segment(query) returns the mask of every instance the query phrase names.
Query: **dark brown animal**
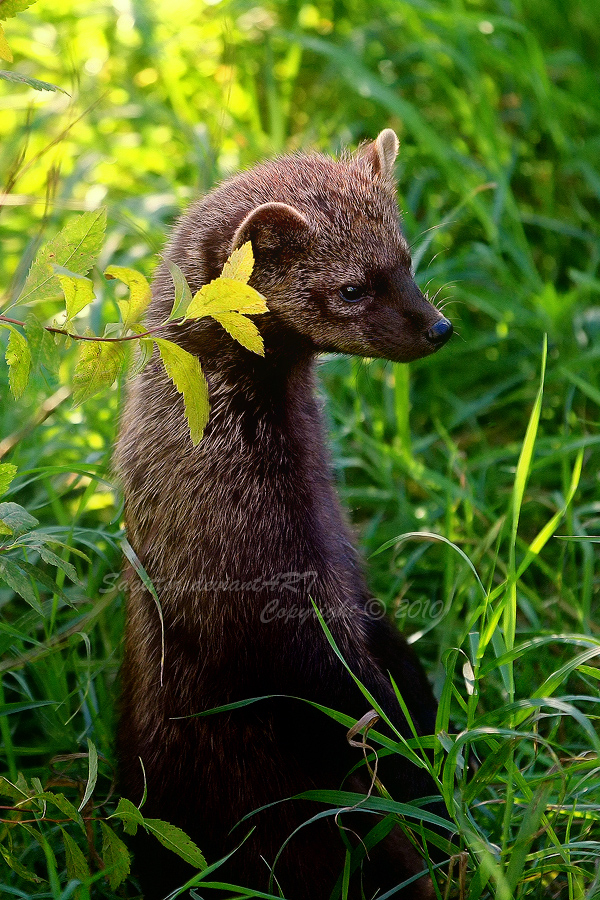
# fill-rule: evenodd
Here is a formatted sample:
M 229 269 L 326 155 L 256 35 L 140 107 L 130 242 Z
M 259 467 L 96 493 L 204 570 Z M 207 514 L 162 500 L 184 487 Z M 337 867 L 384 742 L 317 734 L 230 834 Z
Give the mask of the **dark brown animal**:
M 125 488 L 127 537 L 158 590 L 164 618 L 166 651 L 161 685 L 161 627 L 155 603 L 136 575 L 130 576 L 119 749 L 123 791 L 138 804 L 147 778 L 146 814 L 179 825 L 197 842 L 211 864 L 234 848 L 254 823 L 256 830 L 216 876 L 266 891 L 278 848 L 295 828 L 323 807 L 300 801 L 276 804 L 229 834 L 239 820 L 257 808 L 311 789 L 339 789 L 362 754 L 348 745 L 344 728 L 303 702 L 281 696 L 201 719 L 184 717 L 247 698 L 279 694 L 320 703 L 359 719 L 370 707 L 331 648 L 311 606 L 311 598 L 324 614 L 342 656 L 404 735 L 411 737 L 387 674 L 392 674 L 421 733 L 433 734 L 436 705 L 426 678 L 412 651 L 388 622 L 370 615 L 369 594 L 332 484 L 313 372 L 316 355 L 327 350 L 406 362 L 433 353 L 449 339 L 453 327 L 423 296 L 412 279 L 409 248 L 400 230 L 392 171 L 399 142 L 388 129 L 355 156 L 336 160 L 318 154 L 283 157 L 234 177 L 196 204 L 179 222 L 165 255 L 181 267 L 193 292 L 218 275 L 232 250 L 250 239 L 256 260 L 250 283 L 266 297 L 270 313 L 255 318 L 265 341 L 264 359 L 242 348 L 213 319 L 172 327 L 166 336 L 198 356 L 209 384 L 211 417 L 202 443 L 192 446 L 181 399 L 157 358 L 131 384 L 118 446 L 117 466 Z M 332 817 L 299 830 L 279 859 L 274 872 L 285 897 L 295 900 L 328 898 L 342 869 L 345 850 Z M 378 846 L 352 882 L 356 897 L 361 876 L 366 896 L 387 889 L 425 868 L 398 828 Z M 160 898 L 192 874 L 153 840 L 141 850 L 140 875 L 146 898 Z M 395 756 L 382 777 L 395 800 L 408 801 L 433 793 L 424 772 Z M 157 270 L 147 325 L 163 323 L 171 310 L 174 288 L 165 264 Z M 430 897 L 431 884 L 425 876 L 403 891 L 403 897 Z M 344 788 L 367 792 L 369 778 L 363 767 Z M 356 813 L 353 824 L 365 834 L 378 819 Z

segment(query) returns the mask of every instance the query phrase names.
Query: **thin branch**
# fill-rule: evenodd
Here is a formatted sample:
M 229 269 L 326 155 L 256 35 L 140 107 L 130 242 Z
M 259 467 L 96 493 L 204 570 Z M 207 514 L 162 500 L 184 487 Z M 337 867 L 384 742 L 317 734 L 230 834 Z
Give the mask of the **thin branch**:
M 45 330 L 51 333 L 60 334 L 67 336 L 74 340 L 90 341 L 95 342 L 122 342 L 136 340 L 149 336 L 166 328 L 170 325 L 175 323 L 170 322 L 160 325 L 141 333 L 127 336 L 110 338 L 96 336 L 82 335 L 71 333 L 64 329 L 51 326 L 44 326 Z M 16 325 L 24 328 L 26 323 L 0 314 L 0 323 L 3 322 Z

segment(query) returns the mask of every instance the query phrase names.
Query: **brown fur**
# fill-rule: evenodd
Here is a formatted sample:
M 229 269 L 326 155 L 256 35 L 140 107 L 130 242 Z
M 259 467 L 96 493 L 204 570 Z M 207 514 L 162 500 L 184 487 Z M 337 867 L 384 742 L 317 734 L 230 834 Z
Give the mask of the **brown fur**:
M 171 327 L 167 336 L 199 356 L 210 388 L 211 418 L 201 445 L 192 447 L 181 399 L 157 358 L 132 382 L 122 424 L 116 462 L 125 490 L 127 537 L 158 590 L 164 616 L 166 648 L 163 684 L 160 680 L 161 630 L 155 603 L 135 574 L 130 577 L 119 752 L 124 793 L 139 804 L 143 790 L 142 758 L 147 782 L 146 814 L 171 821 L 190 833 L 211 863 L 235 847 L 254 823 L 256 830 L 217 876 L 265 890 L 277 849 L 295 828 L 323 807 L 300 801 L 278 804 L 228 834 L 237 821 L 259 807 L 312 788 L 338 789 L 361 753 L 348 747 L 343 728 L 299 700 L 276 698 L 205 718 L 180 718 L 243 699 L 267 695 L 302 697 L 360 718 L 370 707 L 333 652 L 310 606 L 313 599 L 326 617 L 340 652 L 404 735 L 410 734 L 387 675 L 392 673 L 421 732 L 433 733 L 436 705 L 424 673 L 411 650 L 387 622 L 370 617 L 365 581 L 332 485 L 313 373 L 315 355 L 326 350 L 406 361 L 432 353 L 449 335 L 452 327 L 422 295 L 411 278 L 409 249 L 400 231 L 392 175 L 398 140 L 387 130 L 356 156 L 337 161 L 317 154 L 281 158 L 232 178 L 192 207 L 180 221 L 165 254 L 182 268 L 193 292 L 219 274 L 232 248 L 251 239 L 256 259 L 251 282 L 266 298 L 270 313 L 255 318 L 266 342 L 264 359 L 241 348 L 212 320 Z M 299 831 L 281 857 L 274 872 L 289 900 L 328 898 L 343 865 L 343 845 L 331 817 Z M 388 889 L 424 866 L 398 829 L 376 848 L 363 874 L 366 893 Z M 140 874 L 146 898 L 160 898 L 190 874 L 155 842 L 143 848 Z M 433 792 L 422 771 L 395 757 L 383 779 L 395 798 L 406 802 Z M 156 272 L 148 325 L 165 321 L 173 301 L 172 279 L 164 263 Z M 359 304 L 344 301 L 338 291 L 348 285 L 365 285 L 366 296 Z M 424 877 L 404 892 L 404 897 L 428 898 L 432 887 Z M 287 572 L 303 575 L 292 588 L 274 584 Z M 366 791 L 369 778 L 355 773 L 351 789 Z M 355 815 L 365 834 L 377 819 Z M 287 615 L 265 621 L 265 607 Z

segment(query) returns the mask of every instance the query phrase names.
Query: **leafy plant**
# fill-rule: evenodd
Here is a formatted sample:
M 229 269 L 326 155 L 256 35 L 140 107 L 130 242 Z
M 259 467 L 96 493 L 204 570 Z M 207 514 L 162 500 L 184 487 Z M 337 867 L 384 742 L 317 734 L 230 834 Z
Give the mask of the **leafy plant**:
M 150 286 L 142 274 L 128 267 L 110 266 L 104 272 L 107 279 L 119 279 L 129 287 L 130 297 L 117 301 L 122 323 L 108 323 L 102 336 L 77 333 L 75 317 L 95 300 L 92 282 L 85 277 L 97 260 L 105 233 L 106 210 L 86 213 L 66 226 L 38 252 L 22 290 L 13 305 L 33 305 L 53 299 L 62 288 L 66 306 L 64 326 L 45 326 L 31 313 L 24 323 L 0 314 L 0 326 L 10 331 L 5 357 L 9 368 L 9 384 L 15 399 L 19 399 L 25 390 L 33 367 L 45 367 L 56 373 L 59 366 L 59 351 L 49 335 L 61 336 L 81 343 L 73 378 L 73 398 L 76 406 L 116 381 L 124 366 L 126 342 L 134 341 L 140 345 L 141 352 L 133 368 L 137 375 L 151 359 L 153 345 L 157 348 L 168 375 L 182 396 L 193 445 L 200 443 L 209 415 L 208 389 L 197 358 L 172 341 L 156 336 L 173 321 L 182 322 L 209 316 L 219 322 L 233 337 L 249 350 L 264 355 L 264 348 L 260 332 L 247 315 L 268 312 L 264 298 L 247 284 L 253 269 L 253 252 L 249 242 L 234 251 L 225 265 L 221 276 L 204 286 L 192 296 L 181 270 L 170 260 L 169 265 L 176 289 L 172 313 L 163 325 L 147 330 L 141 322 L 151 298 Z

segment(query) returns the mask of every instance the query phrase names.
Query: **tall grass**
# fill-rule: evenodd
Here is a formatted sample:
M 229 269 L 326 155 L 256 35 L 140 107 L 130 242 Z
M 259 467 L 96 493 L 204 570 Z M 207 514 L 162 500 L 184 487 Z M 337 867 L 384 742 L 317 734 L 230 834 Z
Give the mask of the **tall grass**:
M 406 367 L 331 356 L 320 364 L 336 477 L 368 562 L 370 586 L 417 648 L 441 697 L 436 742 L 389 742 L 370 728 L 368 743 L 405 755 L 418 755 L 430 767 L 457 831 L 451 868 L 432 865 L 438 898 L 596 897 L 599 887 L 598 595 L 600 346 L 600 170 L 600 9 L 594 0 L 515 0 L 274 3 L 107 2 L 93 8 L 76 0 L 41 1 L 4 24 L 18 72 L 55 83 L 70 94 L 42 94 L 0 81 L 0 173 L 6 192 L 1 207 L 0 295 L 4 306 L 16 298 L 37 247 L 77 211 L 107 204 L 110 228 L 100 264 L 134 265 L 149 275 L 176 210 L 228 172 L 272 153 L 306 147 L 336 150 L 394 126 L 400 136 L 399 199 L 420 282 L 453 319 L 458 335 L 442 353 Z M 77 807 L 85 798 L 83 827 L 48 800 L 31 800 L 16 814 L 17 798 L 5 796 L 1 842 L 7 862 L 0 873 L 0 893 L 16 897 L 137 896 L 133 877 L 114 889 L 100 872 L 118 859 L 100 823 L 115 811 L 113 739 L 124 600 L 119 588 L 121 515 L 109 468 L 121 387 L 72 410 L 67 392 L 74 361 L 67 351 L 59 375 L 35 380 L 17 405 L 8 396 L 6 372 L 2 372 L 0 454 L 19 471 L 2 501 L 17 501 L 74 551 L 61 554 L 76 567 L 78 584 L 30 553 L 50 580 L 35 583 L 36 607 L 0 582 L 0 736 L 6 777 L 31 791 L 62 794 Z M 99 275 L 89 323 L 96 332 L 115 316 L 114 298 Z M 362 806 L 393 818 L 403 810 L 393 799 L 374 795 Z M 419 841 L 429 836 L 423 811 L 413 809 L 405 819 Z M 324 815 L 355 802 L 342 793 L 322 796 Z M 59 307 L 47 301 L 39 311 L 50 321 Z M 199 885 L 218 877 L 218 867 L 199 874 Z M 77 847 L 93 874 L 82 874 Z

